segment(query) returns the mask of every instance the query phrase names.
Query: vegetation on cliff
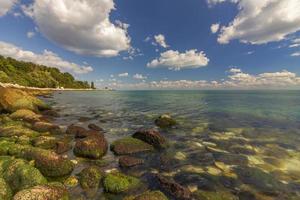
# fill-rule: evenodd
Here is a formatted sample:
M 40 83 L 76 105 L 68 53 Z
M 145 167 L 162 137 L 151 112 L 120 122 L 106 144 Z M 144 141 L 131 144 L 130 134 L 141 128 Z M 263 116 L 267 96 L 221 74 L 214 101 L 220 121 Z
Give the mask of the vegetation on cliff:
M 89 82 L 78 81 L 70 74 L 66 72 L 64 73 L 60 72 L 59 69 L 45 66 L 36 64 L 29 62 L 18 61 L 14 59 L 10 58 L 6 58 L 0 55 L 0 82 L 5 83 L 13 83 L 18 84 L 24 86 L 44 88 L 55 88 L 60 87 L 81 89 L 90 88 Z

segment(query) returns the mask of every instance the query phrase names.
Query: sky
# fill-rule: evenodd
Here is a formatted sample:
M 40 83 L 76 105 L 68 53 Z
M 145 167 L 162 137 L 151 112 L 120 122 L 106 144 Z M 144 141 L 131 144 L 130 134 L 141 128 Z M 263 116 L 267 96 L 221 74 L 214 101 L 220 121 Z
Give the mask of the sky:
M 300 0 L 150 0 L 0 0 L 0 55 L 17 59 L 59 68 L 62 72 L 69 72 L 80 80 L 94 81 L 98 88 L 109 87 L 117 89 L 263 89 L 300 88 Z

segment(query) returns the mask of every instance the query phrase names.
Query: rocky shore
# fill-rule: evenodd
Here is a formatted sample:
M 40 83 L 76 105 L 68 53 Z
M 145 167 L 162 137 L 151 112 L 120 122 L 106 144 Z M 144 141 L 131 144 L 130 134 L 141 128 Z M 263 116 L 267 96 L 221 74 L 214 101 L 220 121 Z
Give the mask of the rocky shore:
M 85 121 L 85 125 L 76 124 L 65 122 L 66 128 L 56 124 L 55 120 L 61 118 L 61 113 L 45 103 L 40 97 L 51 99 L 52 91 L 14 88 L 0 86 L 0 200 L 82 200 L 86 199 L 113 200 L 240 200 L 297 200 L 297 188 L 300 188 L 298 170 L 293 167 L 299 163 L 299 152 L 293 144 L 297 144 L 297 138 L 290 142 L 289 151 L 281 147 L 288 139 L 279 135 L 262 133 L 255 135 L 253 130 L 236 129 L 224 130 L 209 124 L 193 125 L 190 133 L 196 136 L 188 140 L 180 139 L 173 141 L 167 136 L 168 130 L 179 130 L 182 122 L 178 119 L 174 119 L 169 114 L 157 115 L 153 121 L 153 128 L 138 128 L 130 134 L 125 135 L 112 141 L 108 139 L 110 133 L 97 123 L 91 123 L 86 119 L 78 119 L 78 121 Z M 112 160 L 116 165 L 108 165 Z M 281 141 L 273 139 L 281 137 Z

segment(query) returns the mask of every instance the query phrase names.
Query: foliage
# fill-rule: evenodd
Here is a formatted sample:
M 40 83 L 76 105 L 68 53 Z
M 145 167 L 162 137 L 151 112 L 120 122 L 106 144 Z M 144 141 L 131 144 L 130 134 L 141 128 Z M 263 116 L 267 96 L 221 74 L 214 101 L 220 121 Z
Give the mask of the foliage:
M 75 80 L 73 76 L 69 73 L 65 72 L 65 73 L 60 72 L 59 69 L 36 64 L 29 62 L 18 61 L 14 59 L 10 58 L 6 58 L 0 55 L 0 82 L 5 83 L 13 83 L 18 84 L 24 86 L 36 87 L 45 88 L 55 88 L 59 87 L 70 88 L 79 88 L 77 89 L 91 88 L 88 82 L 79 81 Z

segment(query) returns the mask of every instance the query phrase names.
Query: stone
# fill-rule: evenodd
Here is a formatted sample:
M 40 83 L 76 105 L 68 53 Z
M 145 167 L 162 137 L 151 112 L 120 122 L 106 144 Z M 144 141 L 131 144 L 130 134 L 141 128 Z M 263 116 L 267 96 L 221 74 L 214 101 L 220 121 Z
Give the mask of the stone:
M 80 174 L 79 173 L 80 179 L 80 184 L 83 189 L 95 189 L 99 188 L 100 182 L 102 178 L 102 173 L 100 168 L 96 166 L 91 166 L 82 170 Z
M 131 167 L 143 164 L 144 162 L 144 160 L 142 159 L 137 158 L 129 156 L 123 156 L 119 158 L 119 163 L 120 167 Z
M 0 199 L 3 200 L 8 200 L 12 198 L 12 192 L 10 187 L 3 178 L 0 177 Z
M 89 158 L 94 159 L 98 159 L 102 157 L 106 154 L 108 146 L 108 144 L 106 140 L 103 135 L 96 135 L 94 136 L 89 136 L 85 138 L 78 140 L 77 140 L 73 151 L 76 156 L 81 157 Z
M 68 127 L 66 131 L 66 134 L 70 134 L 75 135 L 79 133 L 85 132 L 87 130 L 82 127 L 78 126 L 77 126 L 73 124 L 69 126 Z
M 52 134 L 62 134 L 62 131 L 59 126 L 51 123 L 45 122 L 40 122 L 42 121 L 34 123 L 32 129 L 33 127 L 33 130 L 40 132 L 50 132 Z
M 64 185 L 68 187 L 76 187 L 78 184 L 78 180 L 75 176 L 71 176 L 64 181 Z
M 98 131 L 92 130 L 88 130 L 86 131 L 78 132 L 75 134 L 75 138 L 78 139 L 85 138 L 89 136 L 100 136 L 104 137 L 104 134 Z
M 176 125 L 177 123 L 170 115 L 166 114 L 159 116 L 155 121 L 155 123 L 158 127 L 163 128 L 170 128 Z
M 111 144 L 111 150 L 117 155 L 124 155 L 137 153 L 151 151 L 153 150 L 153 147 L 147 143 L 144 142 L 138 139 L 137 139 L 130 137 L 126 137 L 115 141 Z
M 136 196 L 132 196 L 126 197 L 122 200 L 168 200 L 168 198 L 160 191 L 147 191 L 139 195 Z
M 94 124 L 89 124 L 88 127 L 89 129 L 97 131 L 102 131 L 104 130 L 100 127 Z
M 134 133 L 132 137 L 138 139 L 139 139 L 155 147 L 155 148 L 162 149 L 167 147 L 167 142 L 165 138 L 157 131 L 153 129 L 141 129 Z
M 104 189 L 106 192 L 113 193 L 119 193 L 129 191 L 129 190 L 137 188 L 141 183 L 140 183 L 139 179 L 136 178 L 131 176 L 128 176 L 119 172 L 111 172 L 105 176 L 103 183 Z
M 10 115 L 10 118 L 18 120 L 19 119 L 29 122 L 35 122 L 40 120 L 41 116 L 42 115 L 37 114 L 31 110 L 25 109 L 20 109 L 14 112 Z

